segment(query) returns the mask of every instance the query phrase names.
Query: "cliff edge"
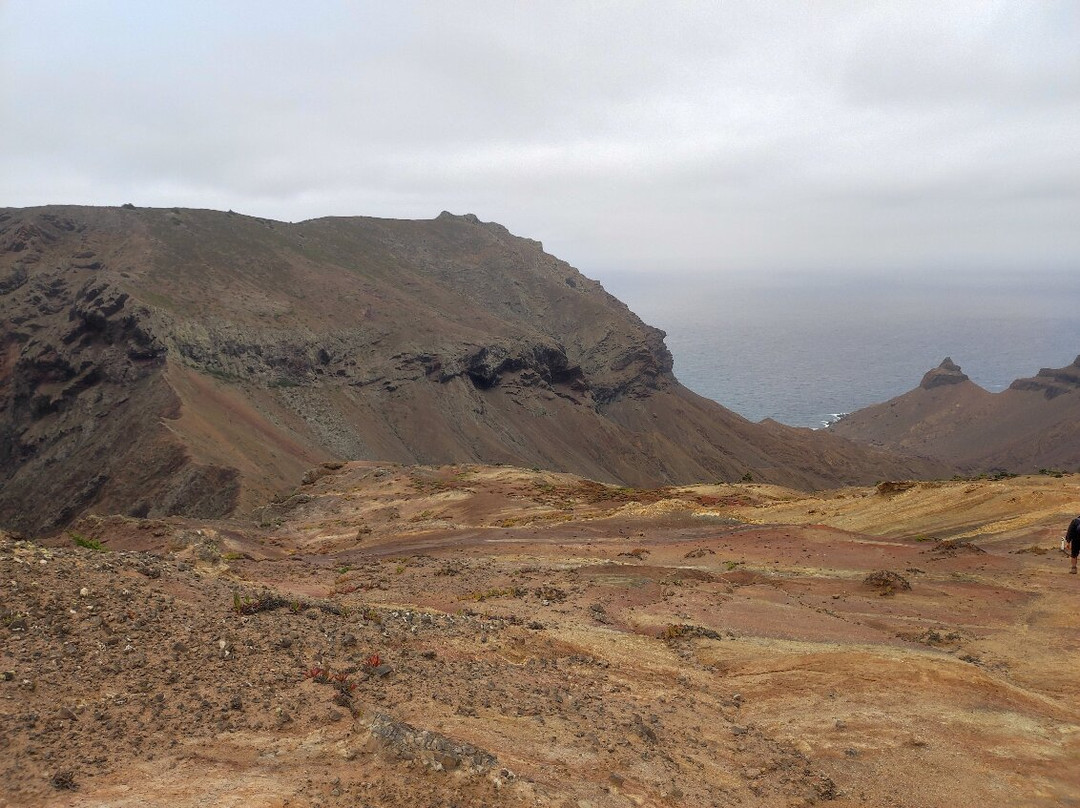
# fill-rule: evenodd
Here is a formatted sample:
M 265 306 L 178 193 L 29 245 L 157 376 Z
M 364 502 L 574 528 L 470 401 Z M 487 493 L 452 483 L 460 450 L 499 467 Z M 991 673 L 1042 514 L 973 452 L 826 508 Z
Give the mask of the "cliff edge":
M 58 207 L 0 211 L 0 487 L 0 525 L 36 532 L 56 530 L 83 512 L 208 516 L 247 510 L 295 484 L 307 468 L 335 459 L 373 459 L 409 463 L 485 462 L 568 471 L 600 480 L 638 486 L 752 478 L 805 488 L 940 473 L 941 466 L 864 448 L 826 434 L 750 422 L 680 386 L 662 332 L 647 325 L 599 285 L 531 240 L 512 235 L 501 225 L 446 213 L 426 222 L 338 216 L 292 224 L 212 210 Z

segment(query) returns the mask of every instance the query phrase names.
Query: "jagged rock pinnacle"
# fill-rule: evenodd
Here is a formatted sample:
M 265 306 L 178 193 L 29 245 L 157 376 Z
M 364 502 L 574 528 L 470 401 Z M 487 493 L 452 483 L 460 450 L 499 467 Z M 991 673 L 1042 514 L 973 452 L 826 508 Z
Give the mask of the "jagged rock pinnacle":
M 921 388 L 927 390 L 946 385 L 958 384 L 969 380 L 968 376 L 962 372 L 961 368 L 950 357 L 946 357 L 938 367 L 927 372 L 923 377 L 920 384 Z

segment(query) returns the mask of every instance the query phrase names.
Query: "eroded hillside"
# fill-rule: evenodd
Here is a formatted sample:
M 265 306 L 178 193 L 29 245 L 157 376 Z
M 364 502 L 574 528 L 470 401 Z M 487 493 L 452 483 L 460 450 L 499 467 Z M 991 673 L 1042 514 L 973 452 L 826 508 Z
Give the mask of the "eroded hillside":
M 21 805 L 470 805 L 1058 806 L 1080 794 L 1077 637 L 1080 584 L 1056 546 L 1080 490 L 1073 477 L 891 484 L 808 496 L 771 486 L 739 485 L 637 489 L 607 486 L 567 475 L 499 467 L 332 463 L 312 469 L 298 489 L 256 512 L 257 522 L 87 517 L 47 545 L 2 539 L 0 561 L 5 587 L 0 664 L 1 804 Z
M 946 473 L 941 463 L 905 458 L 821 433 L 750 422 L 680 386 L 662 335 L 573 267 L 496 224 L 446 213 L 429 222 L 334 217 L 293 224 L 205 210 L 60 207 L 0 211 L 0 525 L 41 534 L 54 531 L 84 512 L 207 517 L 246 512 L 268 497 L 294 486 L 305 468 L 332 458 L 418 463 L 485 462 L 560 470 L 635 486 L 752 478 L 806 488 Z

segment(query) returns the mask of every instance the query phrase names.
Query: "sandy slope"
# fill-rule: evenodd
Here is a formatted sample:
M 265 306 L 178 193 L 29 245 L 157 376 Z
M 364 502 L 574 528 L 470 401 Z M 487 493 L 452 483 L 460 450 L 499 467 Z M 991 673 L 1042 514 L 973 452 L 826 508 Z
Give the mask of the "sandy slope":
M 412 467 L 357 463 L 318 470 L 294 495 L 258 512 L 261 525 L 87 518 L 74 530 L 109 550 L 73 548 L 68 535 L 47 546 L 0 539 L 0 672 L 0 805 L 408 805 L 693 806 L 730 805 L 1059 806 L 1080 804 L 1080 672 L 1077 667 L 1080 582 L 1055 547 L 1078 491 L 1072 476 L 841 490 L 813 498 L 766 486 L 718 486 L 640 491 L 505 467 Z M 912 587 L 889 594 L 863 581 L 869 573 L 893 571 Z

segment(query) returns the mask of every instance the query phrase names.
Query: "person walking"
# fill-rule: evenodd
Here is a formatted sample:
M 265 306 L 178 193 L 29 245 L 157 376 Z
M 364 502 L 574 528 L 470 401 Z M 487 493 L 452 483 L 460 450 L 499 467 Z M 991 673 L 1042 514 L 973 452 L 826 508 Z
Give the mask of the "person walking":
M 1070 574 L 1077 574 L 1077 559 L 1080 554 L 1080 515 L 1072 520 L 1069 526 L 1065 537 L 1067 546 L 1066 549 L 1070 556 L 1071 564 L 1069 571 Z

